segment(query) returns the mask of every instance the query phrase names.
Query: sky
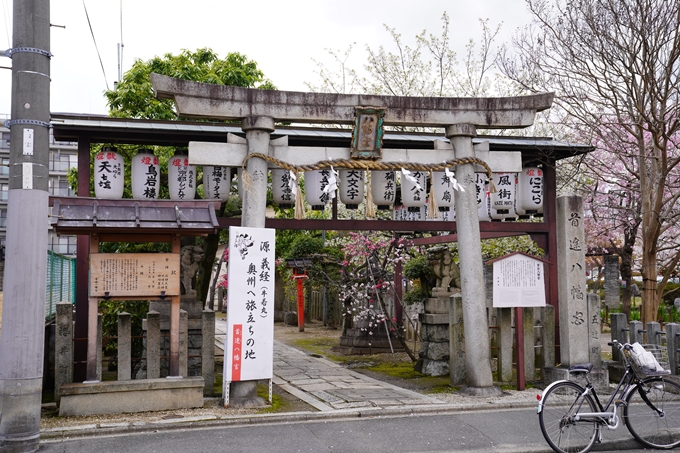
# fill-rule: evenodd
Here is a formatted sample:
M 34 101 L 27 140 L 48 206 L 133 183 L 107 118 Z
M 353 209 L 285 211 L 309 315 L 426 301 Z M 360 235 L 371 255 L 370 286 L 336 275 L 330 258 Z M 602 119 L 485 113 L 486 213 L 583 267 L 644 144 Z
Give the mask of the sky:
M 503 23 L 499 42 L 508 41 L 515 29 L 529 23 L 530 17 L 523 0 L 393 0 L 380 2 L 361 0 L 223 0 L 163 1 L 141 0 L 51 0 L 51 7 L 51 77 L 51 112 L 106 114 L 107 109 L 103 92 L 118 79 L 118 44 L 123 42 L 122 73 L 130 68 L 135 59 L 147 60 L 167 53 L 177 54 L 183 49 L 212 48 L 222 58 L 230 52 L 240 52 L 256 62 L 267 77 L 282 91 L 309 91 L 304 82 L 319 84 L 314 59 L 331 65 L 332 59 L 326 49 L 344 52 L 352 43 L 356 43 L 348 64 L 360 69 L 366 56 L 366 45 L 376 50 L 382 45 L 386 50 L 397 51 L 383 24 L 396 29 L 406 44 L 415 45 L 415 36 L 424 31 L 439 35 L 442 13 L 447 12 L 451 20 L 450 33 L 453 48 L 461 56 L 469 39 L 480 37 L 479 18 L 488 19 L 491 26 Z M 12 47 L 12 0 L 0 0 L 0 52 Z M 11 70 L 0 68 L 0 115 L 11 112 Z M 86 16 L 85 4 L 106 76 L 103 72 Z M 0 66 L 11 67 L 11 59 L 0 56 Z

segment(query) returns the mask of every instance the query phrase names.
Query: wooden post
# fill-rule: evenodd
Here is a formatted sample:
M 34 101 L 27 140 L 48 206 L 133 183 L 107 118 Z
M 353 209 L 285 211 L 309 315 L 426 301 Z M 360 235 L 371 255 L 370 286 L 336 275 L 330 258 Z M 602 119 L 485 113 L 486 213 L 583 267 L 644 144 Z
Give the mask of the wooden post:
M 179 338 L 180 324 L 180 296 L 171 296 L 170 323 L 170 346 L 169 369 L 168 377 L 176 377 L 180 376 L 179 356 L 180 344 Z M 179 254 L 181 249 L 180 236 L 178 235 L 173 237 L 172 248 L 172 252 Z
M 515 307 L 515 324 L 517 367 L 517 388 L 521 391 L 526 389 L 524 363 L 524 346 L 523 323 L 523 308 L 519 307 Z

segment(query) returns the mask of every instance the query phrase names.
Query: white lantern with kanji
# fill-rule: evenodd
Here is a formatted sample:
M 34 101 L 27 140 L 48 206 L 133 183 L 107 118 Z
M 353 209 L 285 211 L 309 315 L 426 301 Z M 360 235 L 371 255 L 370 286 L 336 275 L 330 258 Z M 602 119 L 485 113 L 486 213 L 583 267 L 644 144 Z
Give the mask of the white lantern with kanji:
M 519 174 L 518 181 L 517 195 L 516 202 L 516 210 L 519 215 L 543 214 L 543 174 L 542 169 L 535 167 L 527 167 Z
M 485 201 L 489 199 L 488 186 L 488 181 L 486 173 L 475 173 L 475 182 L 476 196 L 477 206 L 480 210 L 485 203 Z
M 427 173 L 423 171 L 416 171 L 409 172 L 411 178 L 407 177 L 402 171 L 401 182 L 401 192 L 402 204 L 408 208 L 409 212 L 419 211 L 421 207 L 425 205 L 427 200 Z
M 193 200 L 195 196 L 196 184 L 196 167 L 188 164 L 188 155 L 179 153 L 171 157 L 168 163 L 168 174 L 170 199 L 179 201 L 184 200 Z
M 160 182 L 160 166 L 158 157 L 148 150 L 140 150 L 132 159 L 132 194 L 134 199 L 146 200 L 159 198 Z
M 387 210 L 394 203 L 396 190 L 396 175 L 394 171 L 371 171 L 371 193 L 373 202 L 379 210 Z
M 345 205 L 347 209 L 357 209 L 359 204 L 364 200 L 364 170 L 348 169 L 341 169 L 339 172 L 339 199 Z
M 333 196 L 325 190 L 329 185 L 329 180 L 331 176 L 331 169 L 323 169 L 321 170 L 305 171 L 305 197 L 312 210 L 324 210 L 326 204 Z
M 439 211 L 443 212 L 450 211 L 454 204 L 454 188 L 452 178 L 454 173 L 443 171 L 432 171 L 432 182 L 436 200 Z
M 487 191 L 483 191 L 482 201 L 483 200 L 481 205 L 478 209 L 478 221 L 491 221 L 490 212 L 490 199 L 489 195 Z
M 203 166 L 203 179 L 204 195 L 206 199 L 219 199 L 225 201 L 229 198 L 231 183 L 231 167 L 215 166 Z
M 516 173 L 493 173 L 492 176 L 494 184 L 496 187 L 496 192 L 490 194 L 491 204 L 491 218 L 495 220 L 500 220 L 504 218 L 515 218 L 514 204 L 516 187 Z
M 273 201 L 282 209 L 293 207 L 295 205 L 296 197 L 295 183 L 291 179 L 291 175 L 289 170 L 277 169 L 271 171 L 272 177 L 272 183 Z
M 108 199 L 119 199 L 123 197 L 125 169 L 124 160 L 122 155 L 116 152 L 115 148 L 106 147 L 96 155 L 94 165 L 94 172 L 95 194 L 97 198 Z

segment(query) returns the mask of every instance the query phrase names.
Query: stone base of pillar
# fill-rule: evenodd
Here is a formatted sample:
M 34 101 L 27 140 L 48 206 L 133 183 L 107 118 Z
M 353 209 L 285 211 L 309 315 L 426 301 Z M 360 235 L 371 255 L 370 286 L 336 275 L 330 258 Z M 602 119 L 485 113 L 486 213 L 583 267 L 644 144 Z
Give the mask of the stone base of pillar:
M 484 387 L 476 387 L 469 386 L 461 388 L 459 394 L 464 396 L 479 397 L 494 397 L 501 396 L 504 394 L 501 388 L 496 386 Z
M 625 368 L 620 362 L 616 361 L 603 361 L 603 367 L 608 370 L 610 382 L 619 382 L 625 372 Z
M 37 451 L 39 446 L 42 387 L 42 378 L 35 379 L 10 379 L 0 380 L 0 451 L 4 453 L 25 452 Z
M 250 408 L 267 407 L 267 402 L 262 398 L 257 395 L 257 381 L 244 381 L 240 382 L 232 382 L 230 385 L 230 391 L 228 407 L 235 408 Z
M 545 376 L 544 383 L 547 385 L 558 380 L 569 380 L 577 383 L 585 387 L 587 383 L 585 379 L 582 375 L 574 375 L 569 373 L 567 368 L 557 367 L 545 368 Z M 610 394 L 609 383 L 609 371 L 606 369 L 593 369 L 588 375 L 588 379 L 593 385 L 596 391 L 601 394 Z

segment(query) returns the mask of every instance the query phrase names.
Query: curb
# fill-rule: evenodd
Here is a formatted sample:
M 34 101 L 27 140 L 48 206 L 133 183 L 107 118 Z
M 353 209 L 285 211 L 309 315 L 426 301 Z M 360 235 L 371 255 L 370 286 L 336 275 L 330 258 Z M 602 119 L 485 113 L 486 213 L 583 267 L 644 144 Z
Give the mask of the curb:
M 252 415 L 228 416 L 222 417 L 214 415 L 195 416 L 179 419 L 159 420 L 151 422 L 126 422 L 91 424 L 42 429 L 40 433 L 41 441 L 56 441 L 80 437 L 94 437 L 104 435 L 111 435 L 188 429 L 197 428 L 211 428 L 221 426 L 236 426 L 312 422 L 343 419 L 347 420 L 354 419 L 382 417 L 402 417 L 420 415 L 450 414 L 472 412 L 478 412 L 535 407 L 537 403 L 531 402 L 515 402 L 501 403 L 490 402 L 484 405 L 441 404 L 408 406 L 396 406 L 364 408 L 358 409 L 340 409 L 331 411 L 308 412 L 310 411 Z

